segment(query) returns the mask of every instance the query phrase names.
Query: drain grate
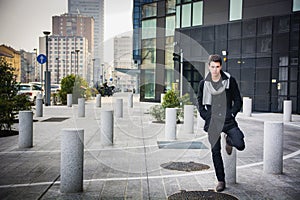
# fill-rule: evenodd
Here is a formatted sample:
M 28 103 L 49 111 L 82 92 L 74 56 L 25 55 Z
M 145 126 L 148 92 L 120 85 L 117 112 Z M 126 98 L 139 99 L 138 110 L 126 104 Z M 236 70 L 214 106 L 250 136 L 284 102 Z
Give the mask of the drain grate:
M 198 141 L 189 141 L 185 142 L 171 141 L 158 141 L 158 146 L 159 148 L 170 149 L 207 149 L 207 148 L 202 142 Z
M 168 197 L 168 200 L 191 200 L 189 199 L 196 200 L 237 200 L 239 199 L 231 195 L 224 193 L 220 193 L 212 191 L 182 191 L 178 193 L 176 193 Z
M 188 171 L 186 172 L 193 171 L 200 171 L 209 169 L 210 167 L 207 165 L 199 163 L 196 163 L 192 161 L 190 162 L 171 162 L 163 164 L 161 164 L 161 168 L 162 167 L 166 169 L 182 171 Z
M 70 119 L 67 117 L 51 117 L 53 118 L 49 118 L 41 121 L 42 122 L 61 122 L 67 119 Z

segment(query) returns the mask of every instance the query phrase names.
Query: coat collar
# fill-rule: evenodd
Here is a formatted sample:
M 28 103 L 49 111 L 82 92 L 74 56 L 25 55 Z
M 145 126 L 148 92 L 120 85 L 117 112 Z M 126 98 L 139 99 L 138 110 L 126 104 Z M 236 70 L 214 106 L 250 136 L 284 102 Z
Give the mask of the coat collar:
M 220 72 L 222 80 L 225 80 L 230 78 L 230 74 L 226 72 L 225 73 L 222 69 Z M 211 77 L 211 73 L 209 72 L 205 79 L 205 81 L 210 81 L 211 82 L 212 81 Z

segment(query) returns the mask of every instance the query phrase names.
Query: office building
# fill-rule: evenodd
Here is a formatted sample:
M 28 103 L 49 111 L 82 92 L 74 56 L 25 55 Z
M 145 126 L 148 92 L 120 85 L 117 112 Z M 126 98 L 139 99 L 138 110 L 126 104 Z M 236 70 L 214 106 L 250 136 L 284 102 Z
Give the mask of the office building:
M 78 14 L 70 14 L 66 13 L 59 16 L 53 16 L 52 19 L 52 35 L 67 36 L 78 36 L 85 37 L 88 41 L 88 48 L 89 52 L 93 55 L 94 49 L 94 21 L 93 17 L 89 17 Z
M 160 93 L 164 92 L 162 85 L 167 85 L 167 63 L 173 62 L 174 76 L 172 82 L 180 86 L 181 72 L 183 76 L 183 94 L 189 93 L 194 103 L 199 81 L 207 74 L 207 59 L 209 54 L 221 54 L 224 58 L 223 69 L 233 75 L 237 80 L 243 97 L 252 97 L 253 111 L 282 112 L 283 100 L 292 100 L 293 113 L 300 113 L 300 80 L 299 53 L 300 9 L 299 0 L 288 1 L 284 0 L 268 0 L 264 1 L 254 0 L 176 0 L 175 13 L 175 33 L 173 39 L 173 53 L 179 55 L 183 53 L 182 64 L 178 58 L 173 61 L 173 56 L 169 57 L 167 46 L 166 32 L 160 31 L 159 27 L 169 27 L 170 21 L 167 11 L 167 4 L 171 1 L 156 1 L 152 3 L 141 3 L 141 10 L 148 10 L 153 7 L 152 14 L 148 16 L 144 14 L 141 19 L 142 28 L 141 33 L 141 80 L 146 86 L 141 85 L 141 100 L 148 101 L 160 101 Z M 152 60 L 143 59 L 149 50 L 153 51 Z M 153 28 L 153 33 L 150 37 L 149 32 L 145 32 L 149 27 Z M 152 41 L 152 46 L 142 44 L 148 44 Z
M 48 69 L 51 73 L 51 83 L 60 83 L 61 79 L 66 76 L 71 74 L 75 74 L 80 76 L 85 79 L 89 84 L 91 80 L 92 60 L 91 55 L 88 49 L 88 42 L 87 38 L 79 36 L 66 36 L 50 35 L 48 43 Z M 39 43 L 39 47 L 40 53 L 45 54 L 46 50 L 46 44 L 45 37 L 40 37 Z M 45 65 L 42 70 L 45 71 Z M 75 51 L 78 50 L 78 53 Z
M 104 49 L 104 0 L 84 0 L 86 1 L 78 0 L 68 0 L 68 13 L 75 14 L 80 14 L 86 16 L 93 17 L 94 19 L 94 50 L 93 59 L 95 59 L 94 64 L 94 68 L 95 70 L 93 79 L 95 84 L 100 78 L 100 74 L 101 64 L 103 64 L 104 60 L 103 61 Z
M 125 90 L 123 91 L 130 90 L 131 90 L 136 87 L 136 74 L 134 70 L 132 69 L 136 68 L 133 62 L 132 49 L 132 37 L 128 36 L 116 36 L 118 37 L 114 37 L 114 62 L 115 76 L 117 77 L 118 81 L 118 86 L 119 88 Z
M 36 54 L 33 52 L 27 52 L 23 50 L 20 50 L 21 62 L 21 82 L 24 83 L 32 82 L 37 81 L 36 71 L 37 66 L 36 59 Z

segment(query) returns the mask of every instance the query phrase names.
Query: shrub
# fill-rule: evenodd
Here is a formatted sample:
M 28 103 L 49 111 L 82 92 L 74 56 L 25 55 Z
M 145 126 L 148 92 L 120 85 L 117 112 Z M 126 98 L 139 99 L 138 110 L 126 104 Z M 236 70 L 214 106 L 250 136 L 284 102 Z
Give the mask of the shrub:
M 85 91 L 88 85 L 86 81 L 80 77 L 73 74 L 72 74 L 63 78 L 61 82 L 61 89 L 58 93 L 61 100 L 62 104 L 66 105 L 67 103 L 67 94 L 72 94 L 73 103 L 78 103 L 78 98 L 86 97 L 85 96 Z
M 159 122 L 161 122 L 165 120 L 165 109 L 160 105 L 156 105 L 151 107 L 149 112 L 151 116 L 152 116 Z
M 163 108 L 175 108 L 180 106 L 180 101 L 178 96 L 175 92 L 174 90 L 170 90 L 164 95 L 162 105 Z
M 14 73 L 14 68 L 13 68 L 4 60 L 5 59 L 0 57 L 0 78 L 1 76 L 0 83 L 1 87 L 0 88 L 0 130 L 10 130 L 16 116 L 20 110 L 30 110 L 31 108 L 31 103 L 26 95 L 17 95 L 18 91 Z
M 165 95 L 164 94 L 163 101 L 161 105 L 157 105 L 150 107 L 150 114 L 158 121 L 164 121 L 165 119 L 165 109 L 168 108 L 181 108 L 177 110 L 177 120 L 179 123 L 181 118 L 182 119 L 184 114 L 183 111 L 184 105 L 191 105 L 190 98 L 189 94 L 187 93 L 180 98 L 178 93 L 173 90 L 169 90 Z

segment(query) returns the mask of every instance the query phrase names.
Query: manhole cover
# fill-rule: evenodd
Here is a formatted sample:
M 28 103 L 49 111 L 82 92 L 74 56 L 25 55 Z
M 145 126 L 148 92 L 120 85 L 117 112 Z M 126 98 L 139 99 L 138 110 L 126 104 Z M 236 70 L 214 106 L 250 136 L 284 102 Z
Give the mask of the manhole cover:
M 168 200 L 237 200 L 239 199 L 231 195 L 224 193 L 219 193 L 211 191 L 182 191 L 178 193 L 176 193 L 168 197 Z
M 61 122 L 67 119 L 70 119 L 66 117 L 51 117 L 53 118 L 49 118 L 42 121 L 40 122 Z
M 197 171 L 206 170 L 210 168 L 209 166 L 204 164 L 192 162 L 192 161 L 190 162 L 171 162 L 163 164 L 161 164 L 161 168 L 162 167 L 166 169 L 182 171 L 188 171 L 186 172 L 193 171 Z

